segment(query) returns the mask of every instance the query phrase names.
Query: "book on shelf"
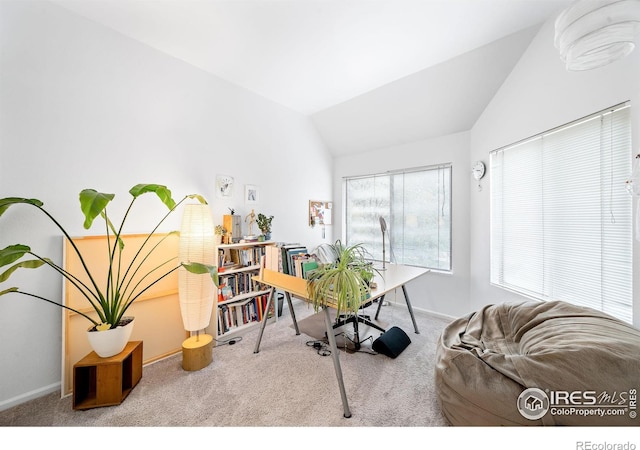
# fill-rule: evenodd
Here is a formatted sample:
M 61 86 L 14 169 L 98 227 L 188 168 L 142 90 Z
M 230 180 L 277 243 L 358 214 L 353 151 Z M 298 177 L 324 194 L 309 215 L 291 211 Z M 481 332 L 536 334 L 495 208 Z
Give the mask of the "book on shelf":
M 274 251 L 276 247 L 273 242 L 261 243 L 247 243 L 218 246 L 219 279 L 217 313 L 218 335 L 222 335 L 241 327 L 247 326 L 259 321 L 267 314 L 271 318 L 273 307 L 269 312 L 265 311 L 268 300 L 268 288 L 253 279 L 256 275 L 260 275 L 267 263 L 267 253 L 274 264 L 279 264 L 279 255 Z
M 276 246 L 272 245 L 265 247 L 265 260 L 264 267 L 269 270 L 281 272 L 282 270 L 282 256 L 281 249 Z
M 225 284 L 220 286 L 219 291 L 219 301 L 225 301 L 231 299 L 234 295 L 233 291 L 230 285 Z
M 280 251 L 281 255 L 280 254 L 282 268 L 280 272 L 287 274 L 289 274 L 290 268 L 290 264 L 289 260 L 290 252 L 293 251 L 301 250 L 306 252 L 306 247 L 305 247 L 298 243 L 293 243 L 289 244 L 279 244 L 278 247 Z
M 275 310 L 272 305 L 268 312 L 266 308 L 268 300 L 268 294 L 263 294 L 235 303 L 221 305 L 218 318 L 220 330 L 224 333 L 232 329 L 255 322 L 260 322 L 266 313 L 268 318 L 272 318 Z
M 315 270 L 318 269 L 319 265 L 318 261 L 316 257 L 313 258 L 306 261 L 301 264 L 301 277 L 307 279 L 310 273 L 311 273 Z
M 303 271 L 303 264 L 311 262 L 317 262 L 317 258 L 313 255 L 308 253 L 301 253 L 292 255 L 293 267 L 293 271 L 289 274 L 298 277 L 305 278 Z
M 307 247 L 300 247 L 298 248 L 291 248 L 286 251 L 287 259 L 287 274 L 295 276 L 295 269 L 296 271 L 295 262 L 298 258 L 294 255 L 302 255 L 307 254 Z
M 219 326 L 221 331 L 225 333 L 232 329 L 236 327 L 235 322 L 233 319 L 233 312 L 232 308 L 231 308 L 226 305 L 222 305 L 219 309 Z
M 254 289 L 252 278 L 256 272 L 250 271 L 248 272 L 236 272 L 228 274 L 220 274 L 220 283 L 219 292 L 225 296 L 223 301 L 241 294 L 246 294 L 251 293 Z M 230 293 L 230 297 L 227 295 Z

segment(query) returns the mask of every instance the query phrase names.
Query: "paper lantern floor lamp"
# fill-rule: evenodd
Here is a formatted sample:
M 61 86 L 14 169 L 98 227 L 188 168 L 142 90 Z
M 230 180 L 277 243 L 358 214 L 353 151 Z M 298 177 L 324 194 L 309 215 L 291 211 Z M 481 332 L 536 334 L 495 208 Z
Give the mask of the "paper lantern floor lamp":
M 199 370 L 209 365 L 212 361 L 213 336 L 200 332 L 209 326 L 215 291 L 214 283 L 208 275 L 191 273 L 181 267 L 178 274 L 179 288 L 179 298 L 181 313 L 185 330 L 191 332 L 191 336 L 184 341 L 182 345 L 183 360 L 182 365 L 184 370 L 194 371 Z M 180 262 L 196 262 L 215 266 L 215 249 L 214 226 L 209 204 L 186 204 L 184 209 L 180 234 L 179 251 Z

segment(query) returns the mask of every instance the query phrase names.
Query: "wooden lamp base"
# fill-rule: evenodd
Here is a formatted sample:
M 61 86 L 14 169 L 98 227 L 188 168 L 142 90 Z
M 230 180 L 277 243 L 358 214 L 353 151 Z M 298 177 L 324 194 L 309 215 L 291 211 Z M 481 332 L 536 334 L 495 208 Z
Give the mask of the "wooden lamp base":
M 213 336 L 206 334 L 202 334 L 190 337 L 183 342 L 182 347 L 182 353 L 183 357 L 182 366 L 185 371 L 195 371 L 200 370 L 209 365 L 212 361 L 212 348 Z

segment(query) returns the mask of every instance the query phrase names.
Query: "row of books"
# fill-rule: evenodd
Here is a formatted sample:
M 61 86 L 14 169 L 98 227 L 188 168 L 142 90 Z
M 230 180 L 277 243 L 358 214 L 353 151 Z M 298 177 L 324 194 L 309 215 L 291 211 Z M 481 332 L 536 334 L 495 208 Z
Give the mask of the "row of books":
M 273 303 L 269 311 L 265 311 L 268 299 L 268 294 L 258 296 L 254 297 L 244 302 L 229 305 L 225 304 L 221 305 L 218 309 L 218 321 L 220 333 L 225 333 L 233 329 L 253 322 L 257 322 L 261 321 L 264 314 L 266 313 L 268 317 L 272 317 L 274 313 Z
M 255 247 L 243 248 L 235 248 L 219 249 L 218 254 L 218 267 L 227 268 L 225 269 L 240 267 L 245 267 L 259 264 L 262 256 L 265 254 L 265 250 L 264 246 L 253 246 Z
M 307 278 L 308 273 L 313 270 L 317 269 L 319 261 L 315 255 L 309 253 L 305 246 L 298 244 L 279 244 L 275 246 L 267 246 L 265 249 L 265 262 L 264 267 L 267 269 L 302 278 Z
M 220 279 L 218 293 L 218 301 L 224 301 L 243 293 L 248 293 L 253 290 L 252 277 L 256 273 L 250 272 L 237 272 L 228 275 L 220 274 Z

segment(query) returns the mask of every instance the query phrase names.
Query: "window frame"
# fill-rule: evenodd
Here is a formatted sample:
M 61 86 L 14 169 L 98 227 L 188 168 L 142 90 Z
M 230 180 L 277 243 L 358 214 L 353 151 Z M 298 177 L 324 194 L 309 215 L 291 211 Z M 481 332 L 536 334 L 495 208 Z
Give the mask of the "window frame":
M 490 216 L 490 266 L 489 281 L 491 285 L 532 299 L 543 301 L 562 300 L 600 310 L 616 316 L 630 323 L 633 319 L 633 294 L 634 252 L 627 249 L 632 247 L 634 222 L 632 198 L 625 199 L 624 184 L 619 178 L 625 170 L 631 172 L 633 163 L 631 135 L 631 103 L 627 101 L 492 151 L 490 166 L 491 173 Z M 588 144 L 599 159 L 595 166 L 584 166 L 598 169 L 598 177 L 593 179 L 592 184 L 584 184 L 585 188 L 600 183 L 600 190 L 591 193 L 600 196 L 593 204 L 591 196 L 580 200 L 585 205 L 598 204 L 597 200 L 601 201 L 599 213 L 602 226 L 598 243 L 601 249 L 600 259 L 584 260 L 600 262 L 600 276 L 615 273 L 614 278 L 626 276 L 621 286 L 626 293 L 620 297 L 610 297 L 608 293 L 580 298 L 581 286 L 575 283 L 568 291 L 564 282 L 557 282 L 563 277 L 546 277 L 560 262 L 554 261 L 548 266 L 558 252 L 550 243 L 562 235 L 553 225 L 559 210 L 552 202 L 561 195 L 554 191 L 553 184 L 555 180 L 552 170 L 543 173 L 538 181 L 542 192 L 540 203 L 535 205 L 542 211 L 541 228 L 534 228 L 532 232 L 541 234 L 544 244 L 538 250 L 543 266 L 528 264 L 525 270 L 542 270 L 526 277 L 531 281 L 514 283 L 514 279 L 521 277 L 517 271 L 506 272 L 505 267 L 514 262 L 513 253 L 526 251 L 526 242 L 505 247 L 504 240 L 514 236 L 512 232 L 505 233 L 500 225 L 494 224 L 523 213 L 503 210 L 503 202 L 508 200 L 509 195 L 503 194 L 509 185 L 502 187 L 504 172 L 494 173 L 495 168 L 505 163 L 505 154 L 511 150 L 526 152 L 530 155 L 538 155 L 543 167 L 554 168 L 563 158 L 567 160 L 572 153 L 586 151 Z M 610 257 L 611 246 L 603 246 L 613 237 L 618 246 L 627 239 L 630 243 L 614 254 L 620 258 L 624 275 L 605 267 L 606 258 Z M 620 230 L 607 230 L 605 211 L 609 211 L 613 219 L 614 200 L 617 210 L 618 220 L 622 220 Z M 600 124 L 598 133 L 595 128 L 584 135 L 571 135 L 570 130 L 595 120 Z M 611 121 L 619 118 L 613 115 L 627 109 L 627 115 L 620 124 Z M 581 244 L 575 243 L 569 248 L 573 257 L 581 251 Z M 519 182 L 529 186 L 531 182 L 521 171 Z M 577 216 L 578 221 L 593 219 L 593 214 Z M 554 134 L 566 132 L 560 141 L 554 140 Z M 537 274 L 543 281 L 543 285 L 531 288 L 540 281 L 534 281 Z M 512 170 L 516 170 L 525 156 L 517 155 L 520 159 Z M 613 134 L 614 126 L 623 126 L 617 134 Z M 611 127 L 610 136 L 606 136 L 605 127 Z M 531 190 L 523 189 L 522 195 L 531 194 Z M 576 164 L 585 163 L 579 158 L 574 158 Z M 553 194 L 547 198 L 543 195 L 545 191 Z M 522 204 L 533 205 L 528 201 L 520 200 Z M 604 125 L 609 114 L 609 125 Z M 566 152 L 554 155 L 552 151 Z M 512 171 L 506 177 L 515 177 Z M 614 169 L 618 171 L 614 182 Z M 537 258 L 535 253 L 527 259 Z M 552 155 L 551 164 L 546 158 Z M 540 149 L 531 149 L 538 144 Z M 512 254 L 511 259 L 503 255 Z M 500 186 L 500 196 L 496 195 Z
M 443 195 L 448 213 L 448 245 L 445 250 L 448 256 L 448 268 L 438 267 L 430 267 L 426 259 L 417 263 L 409 263 L 398 261 L 392 261 L 402 264 L 426 268 L 432 271 L 451 274 L 453 269 L 453 166 L 451 162 L 442 163 L 389 171 L 378 173 L 343 177 L 342 187 L 343 195 L 343 238 L 346 244 L 350 244 L 349 229 L 349 212 L 348 181 L 362 179 L 374 179 L 378 177 L 391 177 L 422 172 L 443 171 L 443 176 L 438 175 L 438 187 L 443 186 Z M 394 243 L 393 234 L 398 227 L 393 225 L 397 220 L 397 214 L 395 218 L 385 217 L 387 228 L 391 232 L 386 235 L 387 262 L 391 262 L 396 250 L 394 245 L 394 253 L 390 252 L 389 245 Z M 393 196 L 392 183 L 389 183 L 388 195 L 390 203 Z M 369 258 L 374 262 L 382 263 L 382 258 L 373 256 Z M 375 240 L 376 245 L 382 246 L 382 237 Z M 378 235 L 382 235 L 381 229 L 376 222 L 374 226 L 379 230 Z M 382 249 L 377 248 L 375 252 L 382 253 Z M 403 195 L 402 206 L 406 200 Z M 401 218 L 404 224 L 404 214 Z M 394 215 L 391 211 L 388 215 Z M 390 210 L 394 209 L 389 205 Z M 400 209 L 405 210 L 404 206 Z M 441 226 L 436 228 L 440 230 Z

